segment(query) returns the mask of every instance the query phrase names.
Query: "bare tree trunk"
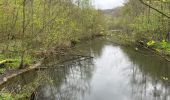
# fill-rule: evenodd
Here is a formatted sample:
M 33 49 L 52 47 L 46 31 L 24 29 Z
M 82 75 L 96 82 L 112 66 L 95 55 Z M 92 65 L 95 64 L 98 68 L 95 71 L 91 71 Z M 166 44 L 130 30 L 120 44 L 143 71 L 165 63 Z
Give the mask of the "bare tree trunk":
M 26 6 L 25 8 L 26 4 L 26 0 L 23 0 L 23 24 L 22 28 L 23 28 L 22 32 L 21 36 L 22 34 L 21 39 L 22 44 L 21 42 L 22 47 L 21 54 L 21 59 L 19 68 L 21 69 L 24 68 L 24 53 L 25 55 L 24 46 L 24 42 L 25 28 L 25 14 Z

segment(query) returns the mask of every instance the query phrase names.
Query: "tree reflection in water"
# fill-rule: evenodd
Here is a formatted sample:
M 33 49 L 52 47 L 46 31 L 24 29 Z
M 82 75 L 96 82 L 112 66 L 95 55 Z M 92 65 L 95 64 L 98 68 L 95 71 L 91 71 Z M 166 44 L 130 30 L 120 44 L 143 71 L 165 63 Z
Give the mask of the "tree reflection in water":
M 170 69 L 170 63 L 166 61 L 158 56 L 150 52 L 146 51 L 142 53 L 138 53 L 137 51 L 132 50 L 132 48 L 122 48 L 123 50 L 131 60 L 132 64 L 133 64 L 132 71 L 131 79 L 130 83 L 132 88 L 132 97 L 137 100 L 170 100 L 170 81 L 168 80 L 164 80 L 165 77 L 169 79 L 170 79 L 170 73 L 169 75 Z
M 3 86 L 4 90 L 16 93 L 32 93 L 32 100 L 170 100 L 170 67 L 170 63 L 153 54 L 150 52 L 143 50 L 142 49 L 143 53 L 137 52 L 132 48 L 116 46 L 111 44 L 105 41 L 97 40 L 94 42 L 89 42 L 79 46 L 77 49 L 82 51 L 82 54 L 91 55 L 95 56 L 92 58 L 80 57 L 74 60 L 70 60 L 70 55 L 64 57 L 62 61 L 67 61 L 62 63 L 64 66 L 59 66 L 56 58 L 49 59 L 48 63 L 41 67 L 47 67 L 47 69 L 42 70 L 34 71 L 27 73 L 15 78 Z
M 71 61 L 71 65 L 70 62 L 63 67 L 65 69 L 61 71 L 64 77 L 63 80 L 57 80 L 61 78 L 61 74 L 56 75 L 55 73 L 59 73 L 59 69 L 58 71 L 53 70 L 49 71 L 49 75 L 51 72 L 51 75 L 49 76 L 53 77 L 53 79 L 54 83 L 50 84 L 47 84 L 43 86 L 36 91 L 36 98 L 39 100 L 75 100 L 81 100 L 88 92 L 90 95 L 90 85 L 89 81 L 92 76 L 92 73 L 94 69 L 93 64 L 93 59 L 90 58 L 90 59 L 81 60 Z M 57 82 L 61 81 L 60 85 L 56 84 L 55 81 Z M 83 59 L 85 58 L 80 58 Z

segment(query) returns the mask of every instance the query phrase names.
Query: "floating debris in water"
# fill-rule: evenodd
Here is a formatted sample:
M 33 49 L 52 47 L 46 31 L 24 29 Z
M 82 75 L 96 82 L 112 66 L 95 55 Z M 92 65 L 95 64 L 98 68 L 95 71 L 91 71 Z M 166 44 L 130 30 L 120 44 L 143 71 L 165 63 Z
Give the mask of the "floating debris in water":
M 138 48 L 136 46 L 135 50 L 138 51 Z
M 6 83 L 7 79 L 6 76 L 5 78 L 4 76 L 3 81 L 5 81 Z
M 162 77 L 163 80 L 168 81 L 169 80 L 168 77 Z

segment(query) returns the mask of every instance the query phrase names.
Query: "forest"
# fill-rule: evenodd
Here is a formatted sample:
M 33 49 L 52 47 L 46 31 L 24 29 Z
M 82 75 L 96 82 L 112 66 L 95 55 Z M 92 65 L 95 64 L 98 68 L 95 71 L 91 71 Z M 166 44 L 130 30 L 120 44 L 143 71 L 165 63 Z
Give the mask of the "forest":
M 97 80 L 103 77 L 102 82 L 111 82 L 114 80 L 104 80 L 109 77 L 104 76 L 96 77 L 101 74 L 94 71 L 101 68 L 103 73 L 108 69 L 104 67 L 112 67 L 110 65 L 118 67 L 117 69 L 122 71 L 121 67 L 126 69 L 132 69 L 133 74 L 131 79 L 123 77 L 122 78 L 120 72 L 107 73 L 111 76 L 117 75 L 119 78 L 118 82 L 122 79 L 124 80 L 128 79 L 133 87 L 138 86 L 137 93 L 148 86 L 146 84 L 156 83 L 153 85 L 153 97 L 161 97 L 157 100 L 170 100 L 162 98 L 168 98 L 170 91 L 165 89 L 169 86 L 170 75 L 168 74 L 169 70 L 170 54 L 170 0 L 124 0 L 123 5 L 112 9 L 97 9 L 94 7 L 93 0 L 0 0 L 0 91 L 0 100 L 49 100 L 67 100 L 97 100 L 95 99 L 82 99 L 85 95 L 79 95 L 77 99 L 73 98 L 80 93 L 89 93 L 87 83 L 92 84 L 92 86 L 99 86 L 90 82 L 89 80 L 93 80 L 92 75 Z M 128 100 L 151 100 L 148 96 L 144 96 L 145 99 L 133 99 L 137 97 L 143 97 L 138 95 L 132 99 L 127 92 L 128 96 Z M 45 98 L 44 93 L 48 92 L 50 96 Z M 159 92 L 157 87 L 157 85 L 158 84 L 162 86 Z M 119 83 L 120 85 L 127 82 L 125 81 Z M 89 81 L 85 84 L 82 83 L 88 80 Z M 42 93 L 41 93 L 43 89 L 47 91 Z M 127 76 L 131 75 L 127 71 Z M 137 78 L 136 79 L 137 75 L 142 76 Z M 96 83 L 100 83 L 102 81 L 97 81 Z M 142 84 L 143 88 L 139 88 Z M 106 91 L 108 88 L 102 89 Z M 166 90 L 161 94 L 160 92 Z M 70 91 L 74 91 L 71 94 Z M 127 87 L 130 88 L 129 84 Z M 97 62 L 100 58 L 101 60 Z
M 115 17 L 111 17 L 112 21 L 109 23 L 110 25 L 109 29 L 116 29 L 121 30 L 121 32 L 126 34 L 127 36 L 127 41 L 132 42 L 141 42 L 147 46 L 153 48 L 158 52 L 160 52 L 166 55 L 169 55 L 170 49 L 170 42 L 169 44 L 170 38 L 170 26 L 169 28 L 170 22 L 170 1 L 168 0 L 128 0 L 127 3 L 125 3 L 124 7 L 118 8 L 114 11 L 116 12 L 111 14 Z
M 99 34 L 103 34 L 104 28 L 103 26 L 104 22 L 103 17 L 100 12 L 94 9 L 91 4 L 90 0 L 79 0 L 75 1 L 69 0 L 1 0 L 0 3 L 0 53 L 1 51 L 0 58 L 0 66 L 3 66 L 4 62 L 13 62 L 6 66 L 10 67 L 15 68 L 17 67 L 22 68 L 36 59 L 35 56 L 52 49 L 58 48 L 68 47 L 74 44 L 84 38 L 91 38 Z M 1 68 L 1 72 L 5 71 Z

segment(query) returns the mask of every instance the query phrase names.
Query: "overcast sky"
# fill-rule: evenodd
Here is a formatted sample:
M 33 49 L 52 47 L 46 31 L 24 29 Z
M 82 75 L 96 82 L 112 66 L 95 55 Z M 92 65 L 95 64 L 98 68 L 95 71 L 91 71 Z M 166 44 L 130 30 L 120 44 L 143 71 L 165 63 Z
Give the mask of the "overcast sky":
M 95 8 L 100 9 L 111 9 L 117 7 L 122 6 L 124 2 L 124 0 L 93 0 L 93 6 L 94 4 Z

